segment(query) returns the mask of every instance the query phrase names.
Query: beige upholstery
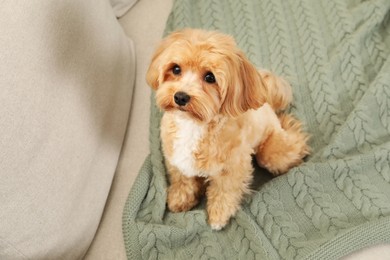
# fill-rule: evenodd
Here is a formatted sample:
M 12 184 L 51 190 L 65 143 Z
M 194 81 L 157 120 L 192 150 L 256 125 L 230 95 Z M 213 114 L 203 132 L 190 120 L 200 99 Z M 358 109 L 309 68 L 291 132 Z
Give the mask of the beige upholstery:
M 117 164 L 127 124 L 135 72 L 133 46 L 123 32 L 107 0 L 17 1 L 6 0 L 1 2 L 0 65 L 0 237 L 0 259 L 77 259 L 83 256 L 91 243 L 99 223 Z
M 149 152 L 149 115 L 150 95 L 151 91 L 145 81 L 145 74 L 153 51 L 157 44 L 162 38 L 166 20 L 172 5 L 172 0 L 139 0 L 119 21 L 128 36 L 132 38 L 134 42 L 137 58 L 136 81 L 129 124 L 124 145 L 113 184 L 102 221 L 94 241 L 87 255 L 86 259 L 90 260 L 103 259 L 114 259 L 119 260 L 126 259 L 126 255 L 124 245 L 122 233 L 122 211 L 130 189 L 144 160 Z

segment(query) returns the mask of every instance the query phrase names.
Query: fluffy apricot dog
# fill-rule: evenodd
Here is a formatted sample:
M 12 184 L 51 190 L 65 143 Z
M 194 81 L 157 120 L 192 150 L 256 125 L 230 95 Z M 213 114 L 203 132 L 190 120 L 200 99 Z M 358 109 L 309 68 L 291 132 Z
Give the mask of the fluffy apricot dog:
M 266 70 L 257 70 L 237 47 L 233 38 L 220 32 L 189 29 L 185 29 L 173 33 L 164 39 L 156 50 L 147 73 L 147 82 L 156 92 L 156 103 L 164 112 L 161 123 L 161 139 L 170 182 L 167 198 L 168 208 L 174 212 L 188 211 L 197 204 L 201 196 L 206 192 L 208 221 L 212 228 L 218 230 L 224 227 L 239 208 L 243 196 L 249 192 L 249 186 L 252 180 L 252 155 L 255 154 L 258 164 L 276 175 L 285 173 L 291 168 L 298 165 L 308 153 L 307 136 L 301 129 L 301 123 L 289 115 L 281 113 L 292 100 L 291 87 L 287 82 Z

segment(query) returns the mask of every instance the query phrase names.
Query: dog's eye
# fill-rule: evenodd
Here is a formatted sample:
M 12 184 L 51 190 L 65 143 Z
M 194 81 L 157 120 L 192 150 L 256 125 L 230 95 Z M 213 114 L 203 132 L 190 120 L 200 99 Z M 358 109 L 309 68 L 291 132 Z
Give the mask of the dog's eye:
M 216 82 L 216 80 L 214 74 L 211 72 L 207 72 L 204 78 L 204 79 L 206 82 L 211 84 Z
M 181 73 L 181 69 L 180 66 L 178 66 L 177 64 L 173 66 L 172 69 L 172 73 L 175 75 L 179 75 Z

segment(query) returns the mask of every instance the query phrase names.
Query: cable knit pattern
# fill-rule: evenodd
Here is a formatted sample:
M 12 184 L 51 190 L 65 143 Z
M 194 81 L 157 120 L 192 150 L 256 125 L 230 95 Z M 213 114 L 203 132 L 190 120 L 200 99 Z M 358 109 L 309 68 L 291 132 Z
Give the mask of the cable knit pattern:
M 297 204 L 304 212 L 306 216 L 310 218 L 315 228 L 324 236 L 330 235 L 334 236 L 345 229 L 351 227 L 351 223 L 346 214 L 343 213 L 338 203 L 333 200 L 331 195 L 325 192 L 326 188 L 321 182 L 319 174 L 315 169 L 314 165 L 310 165 L 310 167 L 304 167 L 288 175 L 288 180 L 292 188 L 293 195 Z
M 184 213 L 170 213 L 166 206 L 167 179 L 159 135 L 161 114 L 154 104 L 153 94 L 150 118 L 150 143 L 151 153 L 146 160 L 129 195 L 123 214 L 123 233 L 129 259 L 337 259 L 351 252 L 373 244 L 390 242 L 390 0 L 357 1 L 328 0 L 175 0 L 166 28 L 166 34 L 179 28 L 192 27 L 219 30 L 234 36 L 239 46 L 256 65 L 272 70 L 289 81 L 293 87 L 294 101 L 290 111 L 304 123 L 306 129 L 311 135 L 310 143 L 312 153 L 301 166 L 293 169 L 287 174 L 271 180 L 261 168 L 255 167 L 256 190 L 242 202 L 242 208 L 223 230 L 215 232 L 208 225 L 204 199 L 196 208 Z

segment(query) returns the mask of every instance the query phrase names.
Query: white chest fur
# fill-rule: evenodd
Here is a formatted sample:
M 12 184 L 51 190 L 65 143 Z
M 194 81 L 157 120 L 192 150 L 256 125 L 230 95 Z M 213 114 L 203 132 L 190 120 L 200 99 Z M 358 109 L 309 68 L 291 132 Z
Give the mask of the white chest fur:
M 205 126 L 200 125 L 192 120 L 183 117 L 177 116 L 173 119 L 175 120 L 177 130 L 175 134 L 175 138 L 173 142 L 173 153 L 171 158 L 170 163 L 181 171 L 182 174 L 188 177 L 191 177 L 199 175 L 199 172 L 196 170 L 195 165 L 194 152 L 198 147 L 199 142 L 203 135 L 205 131 Z

